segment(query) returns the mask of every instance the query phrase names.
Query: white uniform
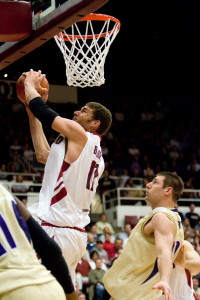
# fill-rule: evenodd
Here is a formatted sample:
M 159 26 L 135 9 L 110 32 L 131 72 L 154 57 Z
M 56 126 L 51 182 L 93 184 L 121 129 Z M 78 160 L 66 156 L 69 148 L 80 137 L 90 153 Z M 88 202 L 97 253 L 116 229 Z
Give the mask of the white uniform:
M 48 234 L 60 245 L 72 276 L 74 278 L 74 271 L 78 262 L 84 253 L 86 248 L 87 238 L 84 228 L 90 221 L 89 214 L 90 206 L 95 194 L 98 181 L 104 170 L 104 162 L 100 145 L 101 136 L 87 132 L 88 140 L 78 159 L 74 162 L 69 164 L 64 161 L 67 147 L 67 140 L 63 135 L 59 135 L 51 147 L 45 168 L 43 182 L 39 197 L 39 202 L 29 208 L 32 215 L 43 221 L 42 225 Z
M 193 285 L 192 278 L 189 271 L 177 265 L 174 267 L 170 283 L 170 286 L 172 290 L 173 298 L 175 300 L 197 300 L 197 297 L 193 289 Z M 163 300 L 165 299 L 164 295 L 160 297 L 159 296 L 158 300 Z
M 32 246 L 31 238 L 25 222 L 19 213 L 18 208 L 11 194 L 0 184 L 0 283 L 0 299 L 8 300 L 13 299 L 44 299 L 54 299 L 58 294 L 59 299 L 66 299 L 64 292 L 62 288 L 48 270 L 44 266 L 40 264 L 36 256 L 36 254 Z M 32 290 L 32 294 L 30 294 L 30 290 Z

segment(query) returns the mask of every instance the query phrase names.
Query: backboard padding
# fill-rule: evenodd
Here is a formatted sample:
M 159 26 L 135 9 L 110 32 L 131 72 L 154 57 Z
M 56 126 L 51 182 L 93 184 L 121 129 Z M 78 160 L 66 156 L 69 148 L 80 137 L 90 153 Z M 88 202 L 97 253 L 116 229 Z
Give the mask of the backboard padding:
M 90 13 L 95 11 L 110 0 L 68 0 L 42 19 L 40 27 L 36 30 L 34 30 L 30 36 L 24 40 L 17 42 L 8 42 L 1 45 L 0 50 L 0 71 L 6 67 L 25 55 L 32 51 L 46 42 L 53 37 L 62 30 L 66 29 L 79 20 Z

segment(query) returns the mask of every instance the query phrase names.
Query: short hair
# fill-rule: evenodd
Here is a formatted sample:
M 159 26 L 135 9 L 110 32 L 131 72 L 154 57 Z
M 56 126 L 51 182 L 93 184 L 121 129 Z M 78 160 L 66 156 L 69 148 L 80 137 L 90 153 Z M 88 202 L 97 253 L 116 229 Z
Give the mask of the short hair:
M 103 135 L 107 133 L 111 126 L 112 122 L 112 115 L 109 109 L 108 109 L 104 106 L 97 102 L 89 102 L 85 104 L 93 110 L 93 119 L 95 120 L 99 120 L 100 122 L 100 124 L 97 130 L 97 133 L 101 135 Z
M 173 189 L 172 196 L 173 201 L 176 202 L 178 201 L 181 196 L 182 193 L 184 188 L 184 184 L 181 178 L 177 175 L 173 173 L 169 172 L 160 172 L 155 176 L 162 176 L 164 177 L 163 184 L 163 188 L 170 187 L 174 188 Z

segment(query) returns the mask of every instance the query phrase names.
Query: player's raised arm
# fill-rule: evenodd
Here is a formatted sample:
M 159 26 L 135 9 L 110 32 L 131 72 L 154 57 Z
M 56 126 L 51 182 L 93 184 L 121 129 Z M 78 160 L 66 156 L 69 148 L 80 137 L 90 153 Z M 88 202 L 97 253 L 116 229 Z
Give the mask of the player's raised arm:
M 51 109 L 43 100 L 37 90 L 41 88 L 40 83 L 44 77 L 41 73 L 41 71 L 35 72 L 31 70 L 25 74 L 26 78 L 24 82 L 25 89 L 26 101 L 31 111 L 34 115 L 41 123 L 51 127 L 57 132 L 62 134 L 69 139 L 82 141 L 80 140 L 84 139 L 84 143 L 88 140 L 84 129 L 79 124 L 72 120 L 61 118 L 58 113 Z

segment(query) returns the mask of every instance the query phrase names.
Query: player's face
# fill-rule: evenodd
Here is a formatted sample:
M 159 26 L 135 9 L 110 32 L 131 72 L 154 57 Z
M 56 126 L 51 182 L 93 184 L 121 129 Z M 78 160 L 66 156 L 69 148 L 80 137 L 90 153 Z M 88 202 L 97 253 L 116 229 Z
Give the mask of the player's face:
M 76 111 L 74 113 L 74 115 L 73 120 L 78 123 L 87 131 L 89 131 L 90 126 L 92 121 L 93 121 L 93 111 L 90 107 L 86 106 L 85 106 L 80 109 L 82 110 Z
M 148 204 L 153 205 L 160 201 L 162 198 L 164 194 L 163 184 L 164 176 L 156 176 L 153 180 L 153 181 L 147 184 L 146 187 L 147 188 L 146 193 L 145 200 Z

